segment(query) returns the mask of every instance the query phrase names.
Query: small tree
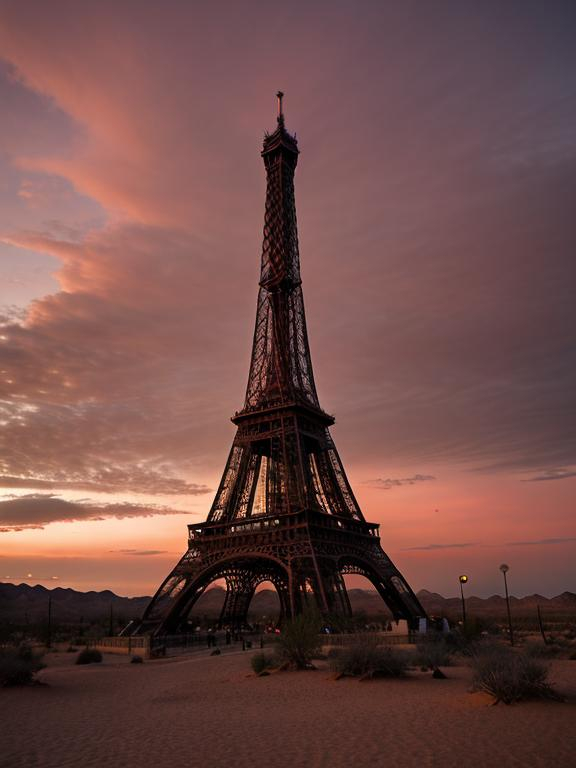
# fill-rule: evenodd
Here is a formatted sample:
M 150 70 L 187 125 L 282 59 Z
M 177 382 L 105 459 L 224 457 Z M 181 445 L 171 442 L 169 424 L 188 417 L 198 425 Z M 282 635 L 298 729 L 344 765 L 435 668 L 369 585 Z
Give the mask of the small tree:
M 320 616 L 315 612 L 305 612 L 285 623 L 279 636 L 277 648 L 280 659 L 297 669 L 304 669 L 310 666 L 311 660 L 320 650 L 322 638 L 320 634 L 321 622 Z
M 41 661 L 41 656 L 34 654 L 29 646 L 22 645 L 17 648 L 12 648 L 0 649 L 0 686 L 5 686 L 28 685 L 34 682 L 35 674 L 45 666 Z

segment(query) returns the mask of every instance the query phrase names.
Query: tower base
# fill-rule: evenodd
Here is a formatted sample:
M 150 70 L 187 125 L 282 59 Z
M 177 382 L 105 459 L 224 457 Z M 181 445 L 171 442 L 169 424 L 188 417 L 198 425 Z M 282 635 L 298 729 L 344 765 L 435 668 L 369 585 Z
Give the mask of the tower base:
M 224 578 L 226 593 L 218 625 L 240 630 L 246 623 L 250 603 L 258 585 L 269 580 L 279 595 L 281 619 L 292 617 L 313 606 L 324 615 L 350 616 L 352 612 L 344 581 L 345 574 L 360 574 L 371 582 L 396 619 L 405 619 L 411 628 L 417 628 L 418 620 L 426 615 L 418 600 L 379 544 L 378 525 L 322 513 L 315 510 L 305 510 L 295 513 L 255 518 L 227 523 L 189 525 L 189 548 L 155 595 L 134 633 L 175 634 L 189 630 L 188 618 L 195 603 L 211 583 Z

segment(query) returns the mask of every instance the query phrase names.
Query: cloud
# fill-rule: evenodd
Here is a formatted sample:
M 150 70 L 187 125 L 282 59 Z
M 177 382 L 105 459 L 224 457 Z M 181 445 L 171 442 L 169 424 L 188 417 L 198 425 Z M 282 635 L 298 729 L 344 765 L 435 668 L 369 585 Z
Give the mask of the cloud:
M 437 544 L 430 544 L 421 546 L 405 548 L 404 547 L 403 551 L 430 551 L 448 549 L 455 549 L 468 548 L 478 546 L 476 543 L 459 543 Z
M 18 498 L 0 502 L 0 532 L 20 531 L 28 529 L 38 529 L 55 522 L 100 521 L 109 518 L 121 519 L 135 517 L 150 517 L 161 515 L 183 514 L 182 510 L 178 510 L 163 506 L 126 503 L 95 504 L 89 501 L 72 502 L 50 495 L 31 494 Z
M 399 487 L 407 485 L 414 485 L 421 482 L 427 482 L 436 480 L 436 477 L 430 475 L 416 474 L 406 478 L 392 478 L 382 479 L 380 478 L 365 482 L 372 487 L 388 490 L 395 487 Z
M 576 471 L 562 468 L 555 468 L 542 471 L 542 474 L 529 478 L 523 480 L 522 482 L 536 482 L 554 480 L 558 480 L 576 477 Z
M 153 556 L 167 553 L 167 550 L 146 550 L 124 549 L 118 550 L 110 550 L 111 553 L 118 553 L 125 554 L 133 556 Z
M 274 124 L 272 100 L 279 72 L 261 69 L 261 61 L 289 62 L 288 126 L 299 131 L 303 153 L 297 179 L 303 266 L 312 348 L 322 403 L 339 417 L 338 437 L 352 461 L 456 462 L 492 471 L 569 465 L 576 455 L 576 436 L 571 419 L 576 389 L 574 270 L 575 135 L 574 48 L 569 24 L 536 11 L 528 15 L 522 34 L 489 3 L 477 14 L 466 14 L 455 2 L 448 26 L 441 14 L 390 10 L 377 3 L 358 16 L 343 6 L 309 16 L 304 31 L 297 14 L 279 7 L 271 16 L 285 32 L 281 40 L 266 34 L 258 3 L 228 4 L 225 27 L 210 5 L 170 3 L 170 14 L 154 2 L 100 3 L 70 11 L 68 2 L 10 4 L 1 11 L 0 46 L 10 65 L 11 119 L 2 123 L 14 195 L 2 230 L 14 246 L 58 258 L 60 292 L 35 300 L 23 318 L 9 317 L 0 346 L 0 395 L 6 404 L 0 446 L 2 474 L 64 484 L 92 483 L 87 490 L 106 486 L 103 467 L 117 474 L 111 491 L 141 489 L 150 494 L 192 492 L 201 485 L 198 472 L 220 472 L 231 433 L 225 418 L 241 404 L 252 335 L 264 193 L 258 146 L 261 130 Z M 419 475 L 373 481 L 387 489 L 430 479 Z M 383 147 L 377 154 L 358 152 L 358 135 L 363 145 Z M 376 95 L 364 72 L 379 71 Z M 296 62 L 291 49 L 296 34 L 301 44 Z
M 4 423 L 0 438 L 0 471 L 10 477 L 21 476 L 97 489 L 126 490 L 157 494 L 208 492 L 207 487 L 189 477 L 206 455 L 220 447 L 219 434 L 225 432 L 227 414 L 241 398 L 227 374 L 227 360 L 212 361 L 209 353 L 221 338 L 230 349 L 230 366 L 239 356 L 235 324 L 221 306 L 221 321 L 207 326 L 204 319 L 210 306 L 225 300 L 211 294 L 209 268 L 200 268 L 192 255 L 198 246 L 191 236 L 133 226 L 101 232 L 82 245 L 50 239 L 20 241 L 58 254 L 63 263 L 61 280 L 67 291 L 34 302 L 24 322 L 5 321 L 0 342 L 0 420 Z M 220 411 L 220 426 L 206 435 L 205 418 Z M 188 292 L 193 284 L 200 293 L 191 305 Z M 210 269 L 220 268 L 215 257 Z M 217 404 L 219 396 L 228 407 Z
M 557 538 L 552 538 L 529 541 L 508 542 L 506 546 L 529 546 L 552 545 L 558 545 L 567 543 L 576 542 L 576 537 L 559 537 Z
M 107 467 L 99 472 L 90 471 L 90 476 L 73 480 L 65 476 L 48 479 L 42 479 L 33 477 L 0 475 L 0 488 L 25 488 L 64 491 L 90 491 L 102 493 L 110 493 L 120 491 L 128 491 L 152 495 L 201 495 L 210 493 L 211 489 L 206 486 L 187 482 L 181 479 L 162 475 L 158 472 L 134 467 L 122 469 L 118 467 Z

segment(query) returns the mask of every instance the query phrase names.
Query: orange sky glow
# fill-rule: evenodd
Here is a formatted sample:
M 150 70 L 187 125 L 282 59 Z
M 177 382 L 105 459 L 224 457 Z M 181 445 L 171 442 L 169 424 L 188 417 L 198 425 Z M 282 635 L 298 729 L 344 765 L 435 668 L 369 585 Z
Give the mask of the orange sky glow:
M 283 88 L 287 129 L 297 133 L 301 155 L 295 180 L 302 272 L 313 364 L 321 405 L 338 420 L 331 431 L 366 519 L 380 523 L 383 547 L 414 588 L 457 594 L 459 573 L 469 573 L 468 593 L 485 596 L 503 591 L 499 564 L 507 561 L 512 594 L 576 592 L 576 365 L 574 281 L 576 175 L 574 5 L 525 2 L 521 13 L 498 2 L 422 4 L 402 2 L 235 3 L 141 2 L 77 4 L 33 0 L 0 5 L 0 342 L 0 580 L 151 595 L 186 548 L 186 524 L 205 519 L 235 431 L 228 418 L 243 405 L 255 315 L 266 179 L 259 154 L 263 131 L 275 127 L 275 91 Z

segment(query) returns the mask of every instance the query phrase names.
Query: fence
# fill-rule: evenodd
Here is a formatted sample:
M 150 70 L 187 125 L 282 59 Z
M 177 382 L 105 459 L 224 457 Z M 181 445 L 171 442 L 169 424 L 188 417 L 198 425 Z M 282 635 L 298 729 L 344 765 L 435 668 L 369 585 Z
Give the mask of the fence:
M 105 637 L 86 640 L 88 646 L 106 653 L 130 655 L 138 655 L 146 659 L 150 658 L 151 654 L 151 638 L 148 636 L 136 636 L 132 637 Z
M 390 645 L 413 644 L 417 642 L 415 634 L 400 634 L 384 632 L 363 632 L 360 633 L 330 634 L 323 636 L 322 645 L 325 646 L 335 647 L 349 645 L 357 636 L 377 638 L 382 644 Z
M 225 633 L 218 632 L 211 635 L 207 633 L 194 633 L 174 635 L 152 636 L 103 637 L 86 641 L 88 645 L 105 653 L 139 655 L 146 659 L 162 656 L 170 656 L 196 649 L 223 647 L 242 644 L 243 648 L 255 648 L 273 643 L 277 635 L 263 635 L 256 633 L 243 633 L 241 637 L 232 637 L 227 642 Z M 392 632 L 379 631 L 362 633 L 369 636 L 378 638 L 380 642 L 388 645 L 416 643 L 416 636 L 412 634 L 399 634 Z M 336 647 L 347 645 L 354 638 L 354 634 L 322 634 L 322 646 Z

